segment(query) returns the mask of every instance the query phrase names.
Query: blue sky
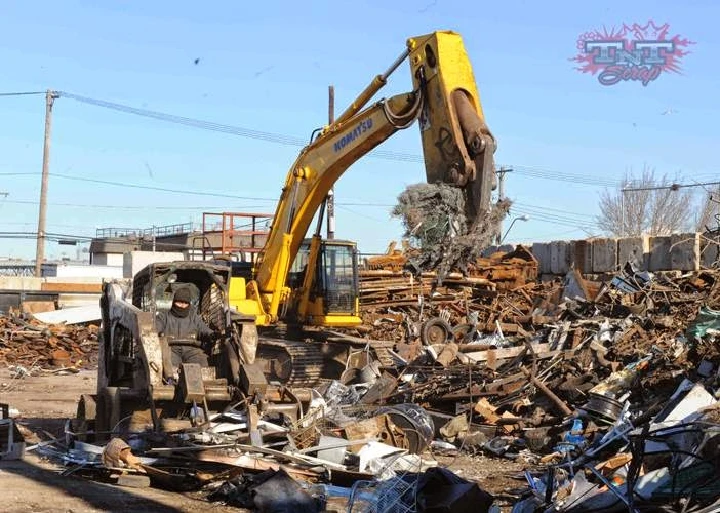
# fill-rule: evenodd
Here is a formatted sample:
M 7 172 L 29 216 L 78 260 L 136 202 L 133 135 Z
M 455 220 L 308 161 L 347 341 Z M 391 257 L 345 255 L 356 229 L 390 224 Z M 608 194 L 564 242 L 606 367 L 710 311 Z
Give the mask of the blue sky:
M 609 1 L 598 3 L 515 1 L 475 2 L 445 0 L 340 2 L 240 1 L 197 2 L 95 2 L 70 0 L 63 2 L 3 2 L 0 49 L 5 71 L 0 92 L 59 90 L 136 107 L 305 139 L 327 120 L 327 85 L 334 84 L 338 112 L 403 51 L 406 38 L 446 28 L 461 33 L 473 64 L 487 121 L 498 141 L 497 162 L 515 167 L 506 180 L 507 195 L 516 202 L 513 215 L 530 213 L 531 221 L 515 224 L 509 239 L 520 242 L 584 237 L 592 228 L 602 183 L 621 179 L 628 170 L 640 171 L 644 165 L 691 180 L 710 181 L 718 176 L 714 151 L 720 136 L 718 92 L 720 43 L 715 21 L 720 17 L 720 4 L 709 1 Z M 50 173 L 98 180 L 259 198 L 254 200 L 188 195 L 89 183 L 51 175 L 49 188 L 48 232 L 93 236 L 96 227 L 144 227 L 201 220 L 202 211 L 272 211 L 288 169 L 300 148 L 167 123 L 87 105 L 68 98 L 58 98 L 54 110 Z M 585 31 L 650 20 L 670 24 L 670 32 L 696 41 L 682 62 L 683 74 L 665 73 L 645 87 L 634 81 L 602 87 L 596 77 L 573 70 L 576 37 Z M 44 101 L 42 95 L 0 97 L 0 192 L 10 193 L 0 204 L 0 232 L 36 231 L 42 150 Z M 337 185 L 337 236 L 357 240 L 363 252 L 383 251 L 389 241 L 401 237 L 400 223 L 389 216 L 390 207 L 405 186 L 425 180 L 422 164 L 366 157 L 350 168 Z M 420 136 L 415 125 L 381 146 L 382 150 L 421 155 Z M 34 257 L 34 241 L 0 239 L 0 256 Z M 406 64 L 396 72 L 378 97 L 411 90 Z M 49 243 L 45 254 L 58 257 L 68 249 Z M 563 180 L 545 179 L 551 172 Z

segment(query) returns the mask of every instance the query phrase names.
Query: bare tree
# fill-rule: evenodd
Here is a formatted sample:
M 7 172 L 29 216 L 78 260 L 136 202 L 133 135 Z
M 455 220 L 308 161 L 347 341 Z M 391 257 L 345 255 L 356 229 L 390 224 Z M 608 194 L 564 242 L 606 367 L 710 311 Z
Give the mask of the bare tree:
M 707 189 L 707 196 L 702 204 L 699 212 L 698 221 L 695 229 L 700 232 L 711 231 L 717 231 L 720 227 L 720 186 L 717 186 L 713 189 Z
M 677 189 L 665 174 L 660 179 L 656 179 L 654 169 L 645 167 L 640 177 L 635 179 L 630 173 L 625 176 L 624 185 L 614 190 L 604 190 L 600 197 L 600 207 L 601 211 L 596 220 L 602 230 L 613 236 L 666 235 L 688 229 L 692 226 L 694 211 L 691 191 L 687 189 Z

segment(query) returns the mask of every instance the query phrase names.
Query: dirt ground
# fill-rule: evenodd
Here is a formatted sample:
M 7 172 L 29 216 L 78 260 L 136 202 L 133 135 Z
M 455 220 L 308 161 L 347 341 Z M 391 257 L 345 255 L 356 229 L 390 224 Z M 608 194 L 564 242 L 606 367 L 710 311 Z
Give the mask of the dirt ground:
M 189 493 L 185 494 L 152 488 L 132 488 L 96 482 L 79 477 L 60 475 L 65 468 L 39 456 L 33 451 L 28 451 L 23 461 L 0 461 L 0 510 L 9 513 L 32 513 L 61 512 L 69 513 L 114 512 L 190 512 L 195 513 L 214 512 L 218 513 L 243 511 L 238 508 L 209 503 Z M 51 437 L 64 438 L 65 420 L 75 416 L 77 400 L 82 393 L 94 393 L 96 371 L 89 370 L 63 375 L 46 374 L 18 379 L 12 379 L 7 369 L 0 369 L 0 403 L 9 403 L 16 422 L 25 435 L 28 446 Z M 523 463 L 464 455 L 454 457 L 436 457 L 437 461 L 467 479 L 476 480 L 482 488 L 501 497 L 506 490 L 523 486 L 522 472 Z

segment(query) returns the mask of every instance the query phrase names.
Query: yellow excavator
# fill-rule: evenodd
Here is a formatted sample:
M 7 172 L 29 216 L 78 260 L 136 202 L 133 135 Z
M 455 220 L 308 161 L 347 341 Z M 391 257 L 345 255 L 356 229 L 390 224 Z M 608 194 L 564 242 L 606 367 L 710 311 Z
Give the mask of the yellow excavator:
M 363 366 L 350 362 L 354 354 L 348 344 L 309 343 L 271 332 L 278 327 L 338 327 L 359 325 L 357 252 L 355 242 L 320 239 L 325 197 L 347 168 L 398 131 L 419 121 L 428 183 L 449 183 L 465 191 L 468 218 L 479 219 L 489 210 L 494 179 L 493 155 L 496 145 L 484 119 L 473 74 L 461 37 L 453 32 L 436 32 L 407 40 L 407 49 L 383 75 L 378 75 L 349 108 L 304 148 L 288 173 L 265 246 L 254 267 L 239 274 L 225 263 L 186 261 L 151 264 L 136 274 L 131 283 L 115 280 L 104 284 L 101 300 L 102 323 L 99 336 L 97 393 L 83 396 L 78 405 L 77 425 L 96 430 L 97 436 L 111 436 L 127 418 L 130 431 L 179 429 L 183 426 L 197 424 L 190 413 L 201 407 L 205 419 L 242 399 L 247 402 L 250 431 L 262 416 L 280 412 L 297 419 L 313 395 L 308 388 Z M 209 366 L 185 363 L 178 367 L 172 363 L 170 341 L 156 329 L 155 314 L 170 307 L 176 289 L 187 286 L 200 316 L 218 335 L 208 343 Z M 409 58 L 414 90 L 365 106 L 405 59 Z M 305 236 L 317 214 L 317 230 L 308 242 Z M 267 328 L 268 333 L 258 334 L 258 327 Z
M 275 326 L 279 322 L 303 326 L 345 327 L 359 325 L 357 250 L 354 242 L 322 239 L 320 233 L 327 195 L 336 182 L 350 166 L 394 134 L 418 121 L 423 147 L 427 183 L 443 182 L 462 188 L 465 194 L 468 219 L 476 220 L 488 212 L 495 183 L 494 155 L 496 142 L 485 122 L 473 70 L 460 35 L 450 31 L 438 31 L 408 39 L 406 49 L 385 73 L 376 76 L 369 85 L 333 123 L 324 127 L 317 137 L 301 151 L 288 173 L 265 245 L 250 273 L 231 278 L 229 289 L 229 303 L 243 318 L 256 320 L 243 325 L 241 357 L 248 363 L 253 363 L 258 341 L 255 327 Z M 387 83 L 389 76 L 408 58 L 414 90 L 367 105 L 375 94 Z M 317 228 L 308 243 L 306 236 L 317 213 Z

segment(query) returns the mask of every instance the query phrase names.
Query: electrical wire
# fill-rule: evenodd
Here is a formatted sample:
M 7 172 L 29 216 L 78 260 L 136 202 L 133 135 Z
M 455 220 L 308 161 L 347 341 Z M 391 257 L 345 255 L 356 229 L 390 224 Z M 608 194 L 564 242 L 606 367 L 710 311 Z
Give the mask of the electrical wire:
M 90 242 L 93 238 L 88 236 L 84 236 L 53 233 L 46 233 L 45 236 L 46 240 L 54 241 L 72 239 L 79 241 Z M 13 239 L 37 239 L 38 236 L 37 232 L 14 232 L 6 231 L 4 232 L 0 232 L 0 238 Z
M 371 216 L 364 214 L 353 209 L 348 208 L 342 204 L 336 203 L 335 202 L 335 206 L 342 210 L 350 213 L 356 216 L 359 216 L 374 222 L 379 223 L 387 223 L 387 220 L 381 220 Z
M 214 197 L 218 197 L 236 199 L 253 201 L 278 202 L 277 198 L 251 196 L 241 196 L 229 194 L 191 190 L 170 188 L 154 186 L 102 180 L 59 173 L 49 173 L 50 176 L 73 181 L 128 188 L 147 190 L 170 193 Z M 336 202 L 336 205 L 355 206 L 382 207 L 391 207 L 394 205 L 380 203 L 358 202 Z M 211 207 L 224 209 L 226 207 Z M 26 173 L 30 175 L 35 173 Z M 64 206 L 72 206 L 68 204 Z
M 139 108 L 89 97 L 66 91 L 56 91 L 57 97 L 64 97 L 85 104 L 162 121 L 201 129 L 214 131 L 282 145 L 298 147 L 304 147 L 308 144 L 305 139 L 299 137 L 219 123 Z M 514 165 L 508 167 L 518 174 L 541 179 L 595 187 L 616 187 L 622 185 L 622 181 L 608 178 L 577 173 L 560 172 L 536 166 Z M 421 155 L 394 151 L 376 149 L 368 153 L 367 157 L 410 163 L 423 163 L 424 159 Z M 0 96 L 11 96 L 45 94 L 45 91 L 1 92 Z
M 224 212 L 228 210 L 227 205 L 219 206 L 207 206 L 197 205 L 175 206 L 141 205 L 127 205 L 91 204 L 49 202 L 47 206 L 55 206 L 97 209 L 126 210 L 205 210 L 203 211 L 218 210 Z M 6 201 L 0 201 L 0 205 L 3 203 L 25 205 L 39 205 L 39 200 L 8 200 Z M 244 205 L 242 209 L 257 208 L 264 208 L 264 205 Z
M 46 91 L 24 91 L 22 92 L 2 92 L 1 91 L 0 96 L 4 97 L 7 96 L 16 96 L 29 95 L 33 95 L 46 94 Z
M 529 215 L 533 221 L 548 223 L 561 226 L 574 227 L 580 229 L 594 229 L 598 227 L 595 223 L 581 222 L 567 218 L 565 218 L 551 214 L 535 213 L 521 209 L 515 209 L 516 212 Z
M 621 181 L 613 179 L 606 178 L 576 173 L 561 172 L 549 170 L 543 168 L 520 165 L 509 166 L 516 173 L 532 177 L 555 181 L 559 181 L 584 185 L 607 187 L 616 187 L 621 185 Z
M 538 208 L 524 207 L 519 207 L 511 206 L 511 212 L 517 212 L 530 215 L 531 219 L 533 215 L 539 215 L 549 219 L 553 219 L 565 222 L 584 224 L 595 224 L 592 220 L 586 219 L 582 219 L 577 217 L 557 214 L 552 212 L 548 212 Z
M 56 91 L 59 96 L 75 100 L 81 103 L 176 124 L 250 138 L 256 140 L 289 146 L 304 147 L 308 144 L 305 139 L 289 135 L 257 130 L 244 127 L 224 124 L 149 110 L 97 99 L 64 91 Z M 620 185 L 620 181 L 580 174 L 562 173 L 535 167 L 518 165 L 510 167 L 520 174 L 548 180 L 553 180 L 585 185 L 611 187 Z M 376 149 L 369 152 L 367 156 L 381 159 L 411 163 L 424 163 L 424 158 L 420 155 L 394 151 Z
M 132 107 L 125 105 L 96 99 L 64 91 L 57 91 L 58 96 L 72 99 L 82 103 L 126 113 L 182 125 L 241 136 L 253 139 L 285 145 L 303 147 L 307 144 L 306 140 L 297 137 L 251 129 L 237 126 L 223 124 L 155 111 Z
M 558 209 L 550 207 L 528 204 L 520 202 L 513 201 L 512 205 L 517 206 L 528 208 L 534 208 L 542 210 L 552 211 L 561 213 L 568 214 L 575 216 L 580 216 L 595 219 L 595 215 L 577 212 L 571 212 L 564 209 Z
M 284 145 L 298 147 L 306 147 L 306 141 L 298 137 L 213 122 L 144 109 L 137 108 L 117 103 L 100 100 L 64 91 L 57 91 L 58 96 L 69 98 L 86 104 L 172 123 L 208 130 L 231 134 L 262 141 Z M 588 186 L 611 187 L 621 186 L 621 181 L 617 180 L 580 174 L 554 171 L 538 167 L 517 165 L 509 167 L 519 174 L 536 178 Z M 368 153 L 368 157 L 412 163 L 423 163 L 424 159 L 421 155 L 376 149 Z
M 216 193 L 189 190 L 175 189 L 161 187 L 140 185 L 118 182 L 108 181 L 57 173 L 48 173 L 52 176 L 69 180 L 98 184 L 137 189 L 152 190 L 156 191 L 191 195 L 219 197 L 235 199 L 258 201 L 277 201 L 277 198 L 250 197 L 233 195 L 232 194 Z

